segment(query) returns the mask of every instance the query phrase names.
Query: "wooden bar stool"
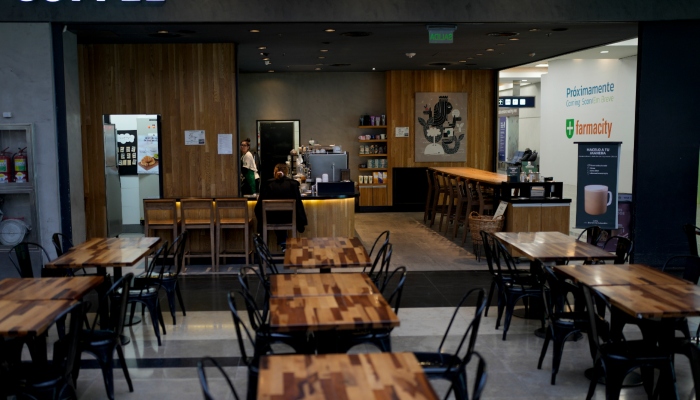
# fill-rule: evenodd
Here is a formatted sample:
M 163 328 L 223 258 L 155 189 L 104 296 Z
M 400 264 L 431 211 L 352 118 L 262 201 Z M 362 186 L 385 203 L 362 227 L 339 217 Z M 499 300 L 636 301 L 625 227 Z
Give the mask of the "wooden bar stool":
M 428 224 L 427 223 L 431 218 L 432 200 L 434 196 L 434 190 L 433 177 L 430 170 L 426 168 L 427 181 L 428 187 L 426 197 L 425 209 L 424 214 L 424 223 Z
M 215 249 L 215 221 L 214 204 L 212 199 L 181 199 L 182 225 L 182 231 L 196 229 L 209 230 L 210 242 L 210 255 L 212 263 L 212 269 L 217 272 L 218 266 Z M 195 242 L 194 235 L 189 232 L 188 249 L 182 257 L 186 259 L 205 255 L 208 253 L 198 254 L 193 254 L 191 250 L 192 243 Z
M 216 230 L 217 234 L 216 241 L 216 254 L 218 263 L 220 258 L 239 256 L 241 253 L 222 253 L 221 244 L 224 237 L 224 230 L 235 229 L 243 230 L 244 238 L 244 248 L 243 253 L 245 256 L 245 261 L 246 265 L 250 264 L 251 241 L 250 239 L 252 231 L 253 218 L 249 215 L 248 202 L 244 197 L 239 199 L 216 199 Z
M 268 231 L 275 230 L 292 230 L 292 237 L 296 238 L 296 200 L 292 199 L 287 200 L 263 200 L 262 211 L 262 215 L 263 219 L 262 223 L 263 231 L 263 240 L 267 245 L 268 241 Z M 268 222 L 268 212 L 272 211 L 276 212 L 279 211 L 291 211 L 292 215 L 291 222 L 285 223 L 274 223 Z
M 445 196 L 447 190 L 445 186 L 443 186 L 442 173 L 435 171 L 434 170 L 432 174 L 433 180 L 433 193 L 434 195 L 432 204 L 430 228 L 434 225 L 438 210 L 442 211 L 442 207 L 440 201 L 440 195 Z
M 146 237 L 155 236 L 159 236 L 163 241 L 173 242 L 178 236 L 178 227 L 180 224 L 177 211 L 177 204 L 175 199 L 143 199 L 144 225 L 144 233 Z M 157 235 L 154 231 L 166 231 L 166 235 Z M 146 258 L 146 265 L 148 265 L 149 254 Z
M 456 197 L 455 192 L 455 188 L 456 184 L 454 178 L 446 174 L 442 176 L 442 185 L 445 189 L 445 193 L 443 196 L 442 208 L 438 232 L 442 232 L 442 226 L 443 218 L 446 217 L 446 223 L 445 234 L 449 230 L 449 226 L 450 222 L 453 218 L 453 213 L 455 202 Z

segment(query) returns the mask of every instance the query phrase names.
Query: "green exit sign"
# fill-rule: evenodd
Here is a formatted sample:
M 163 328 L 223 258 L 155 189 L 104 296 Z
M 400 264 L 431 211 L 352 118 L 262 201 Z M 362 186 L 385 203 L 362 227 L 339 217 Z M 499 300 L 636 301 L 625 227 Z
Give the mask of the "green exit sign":
M 456 26 L 428 26 L 429 36 L 429 44 L 449 44 L 453 43 L 454 33 Z

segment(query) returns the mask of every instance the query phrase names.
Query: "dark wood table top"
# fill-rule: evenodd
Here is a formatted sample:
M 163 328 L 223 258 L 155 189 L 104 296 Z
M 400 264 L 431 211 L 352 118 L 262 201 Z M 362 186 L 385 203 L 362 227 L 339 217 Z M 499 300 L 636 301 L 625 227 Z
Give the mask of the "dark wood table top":
M 144 257 L 149 254 L 160 241 L 160 237 L 140 237 L 138 238 L 97 238 L 91 239 L 70 249 L 60 257 L 46 265 L 47 268 L 72 268 L 95 267 L 124 267 L 133 266 Z
M 540 237 L 540 241 L 536 241 L 522 242 L 519 236 L 509 235 L 504 235 L 504 231 L 493 234 L 500 240 L 516 249 L 531 260 L 539 260 L 543 262 L 550 262 L 562 259 L 573 260 L 590 260 L 594 259 L 605 260 L 612 260 L 616 258 L 615 254 L 609 252 L 583 241 L 579 241 L 574 238 L 568 239 L 564 239 L 569 236 L 558 232 L 548 232 Z M 528 238 L 529 236 L 523 234 L 523 238 Z M 552 240 L 547 240 L 548 236 Z
M 341 399 L 354 400 L 380 400 L 388 399 L 405 400 L 412 399 L 429 400 L 438 398 L 413 353 L 367 353 L 363 354 L 284 355 L 263 356 L 260 361 L 260 371 L 258 383 L 258 399 L 279 400 Z
M 332 295 L 334 296 L 343 295 L 359 295 L 378 294 L 379 290 L 365 273 L 317 273 L 305 274 L 276 274 L 270 275 L 271 297 L 298 297 Z
M 3 300 L 0 300 L 0 337 L 37 336 L 43 334 L 58 316 L 65 311 L 77 301 L 73 300 Z
M 497 232 L 493 234 L 502 241 L 511 244 L 536 243 L 562 243 L 575 242 L 577 238 L 558 232 Z
M 272 330 L 280 332 L 295 331 L 351 330 L 366 329 L 385 329 L 399 326 L 399 318 L 381 294 L 368 295 L 312 296 L 308 297 L 278 298 L 270 298 L 270 326 Z
M 490 185 L 499 185 L 508 180 L 506 175 L 468 167 L 431 167 L 429 169 L 453 176 L 489 184 Z
M 97 287 L 104 281 L 104 277 L 100 276 L 87 276 L 83 277 L 47 278 L 9 278 L 0 280 L 0 300 L 79 300 L 91 290 Z
M 668 318 L 700 315 L 700 287 L 695 285 L 681 284 L 670 285 L 666 284 L 658 285 L 623 285 L 595 286 L 594 289 L 607 297 L 612 305 L 637 318 Z
M 692 285 L 692 282 L 670 275 L 659 270 L 642 264 L 627 264 L 615 265 L 599 264 L 597 265 L 558 265 L 554 267 L 554 270 L 577 282 L 588 286 L 615 285 L 656 285 L 660 284 L 683 285 Z
M 371 265 L 371 261 L 364 247 L 359 238 L 331 237 L 319 237 L 315 238 L 288 238 L 284 259 L 284 266 L 288 268 L 319 268 L 323 269 L 353 267 L 363 267 Z

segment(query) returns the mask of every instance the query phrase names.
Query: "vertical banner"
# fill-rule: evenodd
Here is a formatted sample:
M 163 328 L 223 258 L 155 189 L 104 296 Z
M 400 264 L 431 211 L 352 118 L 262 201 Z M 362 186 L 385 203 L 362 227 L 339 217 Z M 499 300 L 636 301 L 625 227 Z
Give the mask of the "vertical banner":
M 139 118 L 137 121 L 137 149 L 138 153 L 137 158 L 137 170 L 138 174 L 159 174 L 158 132 L 157 127 L 157 119 L 151 119 Z
M 505 162 L 506 160 L 507 131 L 506 126 L 507 128 L 507 117 L 501 115 L 498 119 L 498 161 Z
M 618 229 L 618 185 L 621 142 L 576 142 L 578 146 L 578 172 L 576 218 L 576 227 L 584 229 L 591 226 L 596 225 L 604 229 Z

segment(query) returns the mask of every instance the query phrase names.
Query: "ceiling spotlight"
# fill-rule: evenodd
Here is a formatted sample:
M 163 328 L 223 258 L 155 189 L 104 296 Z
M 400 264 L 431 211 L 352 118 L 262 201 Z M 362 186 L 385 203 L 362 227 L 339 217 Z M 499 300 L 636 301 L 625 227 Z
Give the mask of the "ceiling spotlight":
M 548 64 L 544 63 L 542 64 L 538 64 L 534 66 L 536 67 L 548 67 Z
M 166 34 L 170 33 L 166 30 L 160 30 L 156 32 L 159 34 Z
M 517 41 L 520 39 L 518 38 L 511 38 L 508 40 L 513 41 Z
M 537 54 L 533 52 L 534 53 L 529 53 L 528 55 L 529 57 L 533 57 Z
M 270 73 L 276 72 L 273 70 L 268 70 L 269 74 Z
M 489 48 L 485 50 L 488 52 L 492 52 L 495 50 L 491 48 Z
M 263 61 L 268 61 L 271 59 L 269 57 L 265 57 L 264 59 L 263 57 Z
M 328 33 L 336 32 L 335 31 L 335 29 L 330 28 L 323 30 Z
M 324 56 L 320 56 L 317 58 L 321 59 L 325 59 L 325 57 Z
M 327 52 L 330 50 L 325 49 L 321 49 L 320 52 Z
M 467 60 L 471 60 L 475 58 L 472 57 L 468 57 Z
M 529 30 L 531 32 L 536 32 L 540 30 L 538 28 L 534 28 Z
M 375 71 L 375 68 L 373 66 L 372 71 Z
M 248 31 L 251 33 L 258 33 L 261 31 L 257 29 L 252 29 Z
M 266 50 L 266 46 L 260 46 L 259 45 L 258 50 Z
M 599 52 L 602 54 L 606 54 L 610 52 L 606 50 L 605 50 Z
M 459 60 L 459 63 L 465 63 L 468 61 L 464 60 Z
M 480 53 L 475 54 L 478 56 L 482 56 L 484 54 Z
M 417 54 L 415 53 L 406 53 L 406 55 L 408 58 L 412 58 Z
M 322 69 L 318 67 L 314 69 L 317 71 L 320 71 Z
M 443 67 L 442 69 L 443 71 L 447 69 Z

